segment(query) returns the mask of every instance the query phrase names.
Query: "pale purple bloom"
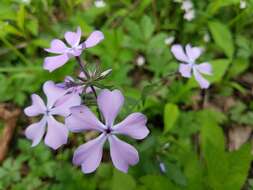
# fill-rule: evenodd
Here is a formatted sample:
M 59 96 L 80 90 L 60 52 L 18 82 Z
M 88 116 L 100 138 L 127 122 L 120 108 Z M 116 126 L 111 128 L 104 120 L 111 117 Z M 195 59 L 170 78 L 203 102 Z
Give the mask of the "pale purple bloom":
M 102 0 L 95 0 L 94 5 L 96 6 L 94 7 L 101 8 L 102 8 L 106 6 L 106 3 Z
M 92 32 L 90 36 L 88 37 L 86 41 L 80 43 L 81 37 L 81 30 L 79 26 L 76 32 L 66 32 L 64 36 L 68 46 L 62 41 L 58 39 L 54 39 L 51 43 L 50 48 L 44 49 L 48 52 L 57 54 L 59 55 L 54 56 L 46 57 L 44 61 L 44 66 L 43 64 L 44 69 L 48 70 L 51 72 L 58 68 L 62 66 L 71 58 L 76 56 L 80 56 L 82 52 L 84 49 L 92 47 L 96 45 L 102 40 L 104 39 L 104 34 L 100 31 L 96 31 Z
M 192 21 L 195 17 L 195 11 L 193 8 L 192 10 L 186 11 L 184 15 L 184 19 L 189 20 L 187 21 Z
M 182 2 L 182 4 L 181 9 L 185 11 L 184 18 L 185 19 L 189 21 L 193 20 L 195 17 L 195 12 L 192 1 L 188 0 L 186 0 Z
M 98 107 L 102 114 L 105 121 L 105 123 L 103 123 L 97 119 L 97 117 L 92 113 L 88 107 L 84 106 L 78 106 L 71 108 L 71 114 L 66 120 L 66 124 L 70 131 L 74 132 L 78 132 L 90 130 L 94 130 L 101 133 L 98 137 L 78 147 L 74 154 L 73 159 L 73 164 L 78 166 L 81 165 L 83 173 L 90 173 L 96 170 L 100 163 L 102 158 L 103 146 L 107 139 L 109 141 L 110 149 L 110 153 L 114 166 L 118 169 L 123 172 L 127 172 L 130 165 L 134 165 L 138 163 L 139 159 L 138 153 L 136 149 L 132 146 L 116 137 L 117 133 L 118 134 L 126 135 L 136 139 L 143 139 L 150 133 L 146 125 L 147 120 L 146 116 L 141 113 L 133 113 L 129 115 L 126 119 L 119 123 L 115 125 L 114 122 L 124 102 L 124 97 L 120 91 L 118 90 L 111 91 L 107 90 L 102 90 L 97 99 Z
M 32 124 L 26 128 L 25 133 L 26 137 L 32 141 L 32 146 L 36 146 L 40 142 L 46 132 L 45 139 L 45 144 L 54 149 L 58 148 L 62 145 L 67 143 L 68 134 L 68 130 L 66 126 L 62 123 L 57 121 L 53 116 L 57 115 L 65 117 L 70 114 L 70 107 L 80 105 L 82 101 L 78 95 L 73 95 L 65 101 L 62 101 L 62 97 L 64 100 L 66 91 L 63 89 L 58 87 L 51 81 L 46 81 L 43 86 L 43 90 L 47 98 L 47 104 L 45 104 L 39 95 L 35 94 L 31 94 L 32 101 L 32 105 L 24 109 L 25 114 L 30 117 L 42 115 L 41 121 Z M 46 130 L 46 125 L 47 127 L 47 133 Z
M 192 1 L 188 0 L 186 0 L 182 2 L 182 4 L 181 9 L 187 12 L 188 11 L 192 10 L 193 9 L 193 5 Z
M 210 84 L 209 81 L 204 78 L 201 74 L 212 75 L 212 67 L 209 63 L 205 62 L 200 64 L 196 64 L 196 59 L 201 55 L 202 51 L 202 49 L 198 47 L 192 47 L 190 44 L 186 45 L 185 52 L 182 46 L 177 44 L 178 45 L 173 45 L 171 50 L 177 60 L 181 61 L 182 63 L 180 64 L 179 71 L 183 77 L 190 78 L 193 74 L 195 78 L 199 84 L 201 88 L 205 89 L 209 87 Z

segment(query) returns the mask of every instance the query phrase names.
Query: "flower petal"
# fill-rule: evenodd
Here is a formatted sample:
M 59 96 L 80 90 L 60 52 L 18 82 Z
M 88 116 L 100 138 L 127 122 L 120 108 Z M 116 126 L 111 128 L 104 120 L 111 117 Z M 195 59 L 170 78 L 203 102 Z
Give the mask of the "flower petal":
M 82 28 L 78 27 L 76 32 L 66 32 L 64 36 L 65 38 L 65 39 L 69 45 L 73 47 L 77 46 L 80 42 L 81 36 L 81 29 Z
M 31 124 L 31 125 L 26 128 L 25 133 L 26 138 L 30 139 L 31 141 L 32 139 L 32 147 L 36 146 L 41 140 L 45 132 L 46 120 L 46 119 L 44 116 L 39 122 Z
M 46 57 L 44 61 L 43 66 L 44 69 L 49 71 L 50 72 L 51 72 L 62 66 L 69 60 L 69 56 L 67 54 L 63 54 L 61 55 Z
M 45 144 L 54 149 L 55 150 L 57 149 L 64 144 L 68 143 L 67 142 L 68 136 L 68 131 L 67 127 L 63 124 L 57 121 L 51 116 L 47 118 L 48 127 L 47 128 L 47 133 L 45 137 Z
M 186 47 L 186 53 L 190 60 L 193 62 L 201 55 L 202 51 L 202 49 L 198 47 L 193 47 L 189 44 L 187 44 Z
M 55 104 L 55 109 L 54 107 L 51 111 L 51 114 L 56 115 L 60 115 L 65 117 L 69 115 L 70 113 L 70 108 L 74 106 L 77 106 L 81 104 L 81 99 L 79 95 L 74 93 L 70 93 L 72 94 L 67 94 L 63 96 L 59 99 L 57 100 Z
M 106 140 L 106 136 L 103 134 L 100 135 L 100 136 L 78 147 L 74 154 L 73 159 L 73 164 L 78 166 L 81 165 L 82 167 L 82 171 L 85 173 L 90 173 L 96 170 L 100 163 L 102 158 L 103 150 L 103 146 Z
M 110 146 L 110 153 L 114 166 L 121 171 L 126 173 L 128 171 L 128 167 L 136 164 L 139 162 L 139 158 L 137 150 L 132 146 L 125 142 L 120 140 L 115 136 L 113 135 L 108 137 Z
M 45 82 L 43 86 L 43 90 L 47 97 L 47 106 L 48 108 L 52 108 L 55 104 L 56 102 L 59 98 L 63 97 L 63 96 L 66 92 L 67 91 L 59 87 L 52 81 L 48 81 L 46 82 Z
M 193 69 L 193 73 L 195 77 L 196 80 L 199 84 L 202 89 L 206 89 L 209 88 L 210 84 L 209 81 L 202 77 L 202 76 L 194 67 Z
M 37 116 L 41 114 L 45 113 L 46 109 L 46 107 L 43 101 L 40 96 L 39 96 L 36 94 L 32 94 L 31 97 L 32 101 L 32 105 L 26 108 L 25 109 L 24 111 L 27 116 Z
M 190 78 L 192 74 L 191 75 L 192 68 L 190 64 L 180 64 L 179 69 L 179 71 L 183 77 Z
M 55 39 L 51 41 L 50 48 L 47 48 L 44 50 L 51 53 L 55 53 L 62 54 L 66 51 L 67 47 L 66 46 L 62 41 L 58 39 Z
M 210 64 L 206 62 L 202 63 L 198 65 L 196 65 L 196 68 L 200 73 L 208 75 L 212 75 L 212 68 L 211 64 Z
M 149 133 L 149 131 L 147 127 L 146 126 L 147 120 L 146 116 L 141 113 L 133 113 L 130 115 L 125 119 L 121 122 L 116 125 L 112 128 L 114 134 L 122 134 L 127 135 L 133 138 L 138 139 L 142 139 L 146 137 Z
M 92 32 L 85 42 L 83 44 L 83 48 L 88 48 L 92 47 L 96 45 L 104 39 L 104 36 L 102 32 L 100 31 L 96 31 Z
M 190 61 L 186 54 L 185 53 L 183 49 L 182 45 L 176 44 L 177 45 L 173 45 L 171 48 L 171 50 L 173 54 L 176 58 L 177 60 L 188 63 Z
M 94 130 L 103 132 L 106 127 L 99 121 L 95 115 L 91 112 L 89 108 L 83 105 L 79 106 L 77 106 L 70 108 L 70 112 L 71 114 L 70 116 L 66 118 L 66 125 L 70 131 L 75 132 L 79 132 L 87 130 Z
M 124 102 L 124 97 L 120 91 L 118 90 L 108 91 L 110 90 L 104 89 L 106 90 L 102 90 L 97 99 L 98 106 L 104 117 L 106 124 L 106 126 L 113 126 L 114 121 Z

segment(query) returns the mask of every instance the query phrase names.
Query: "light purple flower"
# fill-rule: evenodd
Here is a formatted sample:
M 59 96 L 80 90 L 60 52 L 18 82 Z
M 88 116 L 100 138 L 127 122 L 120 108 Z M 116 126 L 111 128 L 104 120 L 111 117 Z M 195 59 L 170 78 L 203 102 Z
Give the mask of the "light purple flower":
M 68 134 L 68 130 L 66 126 L 62 123 L 58 122 L 54 117 L 54 115 L 57 115 L 65 117 L 70 114 L 70 107 L 80 105 L 82 101 L 78 95 L 73 95 L 65 101 L 60 100 L 63 98 L 64 100 L 66 91 L 63 89 L 58 87 L 51 81 L 46 81 L 43 86 L 43 90 L 47 98 L 47 104 L 45 104 L 39 95 L 35 94 L 31 94 L 32 101 L 32 105 L 24 109 L 25 114 L 30 117 L 42 115 L 41 121 L 32 124 L 26 128 L 25 133 L 26 137 L 32 141 L 32 146 L 36 146 L 40 142 L 46 132 L 45 139 L 45 144 L 54 149 L 58 148 L 62 145 L 67 143 Z M 46 125 L 47 127 L 47 133 L 46 130 Z
M 126 119 L 119 123 L 115 125 L 114 123 L 115 119 L 121 108 L 124 102 L 124 98 L 121 92 L 118 90 L 111 91 L 107 90 L 102 90 L 97 99 L 98 106 L 105 120 L 105 123 L 100 122 L 95 115 L 91 112 L 89 108 L 85 106 L 78 106 L 71 108 L 71 114 L 66 120 L 66 124 L 70 131 L 75 132 L 79 132 L 89 130 L 95 130 L 101 133 L 98 137 L 78 147 L 74 154 L 73 159 L 73 164 L 78 166 L 81 165 L 83 173 L 90 173 L 96 170 L 100 163 L 102 158 L 103 146 L 107 139 L 108 139 L 110 147 L 110 153 L 114 166 L 118 169 L 123 172 L 127 172 L 129 166 L 137 164 L 139 160 L 138 152 L 134 147 L 116 137 L 117 133 L 118 134 L 126 135 L 136 139 L 143 139 L 150 133 L 146 125 L 147 120 L 146 116 L 140 113 L 133 113 L 129 115 Z
M 51 43 L 50 48 L 44 49 L 48 52 L 57 54 L 59 55 L 54 56 L 46 57 L 44 61 L 44 66 L 43 64 L 44 69 L 48 70 L 51 72 L 58 68 L 62 66 L 71 58 L 76 56 L 80 56 L 83 50 L 94 46 L 104 39 L 104 34 L 100 31 L 96 31 L 92 32 L 90 36 L 87 39 L 87 40 L 82 43 L 80 43 L 81 37 L 81 30 L 79 26 L 76 32 L 66 32 L 64 36 L 66 41 L 69 46 L 69 47 L 62 41 L 58 39 L 54 39 Z
M 196 64 L 196 59 L 201 55 L 202 51 L 202 49 L 198 47 L 192 47 L 190 44 L 186 45 L 185 51 L 184 51 L 182 46 L 177 44 L 172 46 L 171 50 L 177 60 L 181 61 L 182 63 L 180 64 L 179 71 L 183 77 L 189 78 L 192 77 L 192 73 L 199 84 L 201 88 L 205 89 L 209 87 L 210 85 L 209 81 L 204 78 L 201 74 L 210 75 L 212 75 L 212 67 L 209 63 L 205 62 L 200 64 Z

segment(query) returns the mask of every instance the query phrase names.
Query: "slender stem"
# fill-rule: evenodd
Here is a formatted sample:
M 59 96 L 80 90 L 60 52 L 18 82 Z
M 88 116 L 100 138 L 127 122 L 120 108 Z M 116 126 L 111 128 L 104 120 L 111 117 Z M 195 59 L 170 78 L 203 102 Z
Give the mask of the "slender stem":
M 0 40 L 10 49 L 22 60 L 25 64 L 30 65 L 31 65 L 29 60 L 27 59 L 26 58 L 19 50 L 6 39 L 4 37 L 0 37 Z
M 84 67 L 85 65 L 81 59 L 80 56 L 77 56 L 76 59 L 81 69 L 84 73 L 87 79 L 89 80 L 91 76 L 89 74 L 85 67 Z M 97 94 L 95 89 L 93 85 L 90 84 L 90 87 L 97 101 Z M 104 121 L 102 116 L 97 106 L 97 109 L 98 115 L 101 121 Z
M 203 89 L 201 91 L 201 100 L 200 105 L 201 109 L 204 109 L 205 108 L 206 98 L 206 91 L 207 90 Z
M 93 93 L 96 99 L 97 99 L 97 94 L 95 90 L 94 86 L 90 85 L 92 86 L 90 86 Z
M 158 81 L 152 83 L 154 84 L 158 84 L 167 79 L 167 78 L 178 74 L 177 70 L 176 72 L 173 72 L 169 73 L 163 77 L 158 80 Z
M 82 62 L 82 61 L 80 57 L 81 56 L 77 56 L 76 59 L 81 69 L 84 73 L 87 79 L 91 78 L 90 77 L 89 73 L 87 71 L 84 66 L 86 65 Z

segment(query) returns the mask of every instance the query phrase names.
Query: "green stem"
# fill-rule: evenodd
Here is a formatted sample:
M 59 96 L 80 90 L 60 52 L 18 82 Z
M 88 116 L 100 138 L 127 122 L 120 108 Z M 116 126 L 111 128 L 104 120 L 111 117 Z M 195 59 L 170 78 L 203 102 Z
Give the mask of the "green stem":
M 80 56 L 77 56 L 76 59 L 81 69 L 84 73 L 88 81 L 91 77 L 92 76 L 90 76 L 88 71 L 86 70 L 85 65 L 81 59 Z M 90 84 L 90 89 L 91 87 L 92 92 L 94 95 L 96 100 L 97 100 L 97 96 L 98 97 L 95 89 L 93 85 Z M 98 108 L 98 107 L 97 105 L 97 110 L 99 117 L 100 120 L 103 121 L 104 121 L 102 116 Z
M 6 46 L 14 52 L 25 64 L 29 65 L 30 63 L 31 62 L 27 60 L 23 54 L 19 52 L 17 48 L 14 46 L 7 40 L 3 37 L 0 37 L 0 38 Z

